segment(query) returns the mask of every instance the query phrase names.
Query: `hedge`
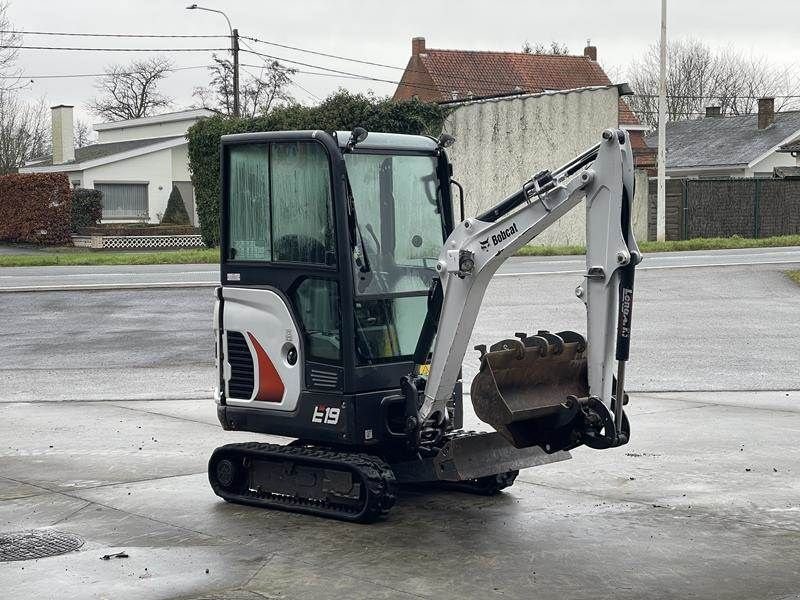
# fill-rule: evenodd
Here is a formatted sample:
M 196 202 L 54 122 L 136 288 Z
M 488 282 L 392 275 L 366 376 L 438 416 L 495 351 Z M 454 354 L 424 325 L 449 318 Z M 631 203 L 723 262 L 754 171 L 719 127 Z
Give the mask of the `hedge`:
M 100 190 L 84 188 L 75 188 L 72 192 L 71 221 L 72 231 L 76 232 L 84 228 L 91 227 L 97 225 L 102 217 L 102 193 Z
M 71 244 L 71 206 L 72 196 L 68 176 L 63 173 L 32 173 L 30 174 L 11 174 L 0 177 L 0 240 L 44 244 Z
M 203 239 L 207 246 L 219 245 L 219 143 L 221 135 L 247 132 L 318 129 L 327 131 L 348 130 L 360 125 L 368 130 L 396 133 L 439 135 L 446 112 L 437 104 L 418 101 L 396 101 L 340 91 L 313 107 L 295 105 L 277 108 L 264 116 L 247 119 L 235 119 L 219 116 L 202 120 L 191 127 L 187 133 L 190 169 L 195 190 L 196 205 Z

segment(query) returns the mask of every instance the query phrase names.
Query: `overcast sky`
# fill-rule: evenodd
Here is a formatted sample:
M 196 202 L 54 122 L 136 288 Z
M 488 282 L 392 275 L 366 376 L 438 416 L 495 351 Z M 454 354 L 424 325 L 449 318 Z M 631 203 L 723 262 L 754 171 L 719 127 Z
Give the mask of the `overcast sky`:
M 381 1 L 377 0 L 299 0 L 277 2 L 273 0 L 205 0 L 201 5 L 224 10 L 241 34 L 318 51 L 404 67 L 410 54 L 410 38 L 424 35 L 430 48 L 518 51 L 524 42 L 564 42 L 573 54 L 580 54 L 588 38 L 598 47 L 599 61 L 611 73 L 624 75 L 626 65 L 659 38 L 659 0 L 426 0 Z M 715 46 L 732 47 L 748 54 L 763 55 L 776 63 L 800 66 L 800 0 L 669 0 L 668 27 L 671 38 L 693 37 Z M 48 0 L 10 0 L 9 17 L 17 29 L 90 33 L 215 34 L 228 32 L 223 16 L 206 12 L 185 10 L 188 0 L 139 0 L 135 1 L 75 0 L 65 3 Z M 123 63 L 144 55 L 140 53 L 117 53 L 20 50 L 19 65 L 26 76 L 101 72 L 109 62 Z M 24 40 L 25 45 L 107 47 L 224 47 L 226 39 L 194 39 L 190 40 L 51 37 L 28 35 Z M 92 78 L 63 80 L 37 79 L 24 93 L 31 98 L 45 97 L 49 104 L 74 104 L 80 115 L 92 123 L 98 120 L 84 110 L 94 93 Z M 394 84 L 299 74 L 292 92 L 297 100 L 307 105 L 341 87 L 356 91 L 372 90 L 381 96 L 393 93 Z M 397 81 L 402 71 L 371 67 L 252 43 L 255 49 L 284 58 Z M 176 109 L 192 104 L 192 89 L 208 83 L 207 71 L 199 68 L 172 73 L 162 90 L 174 98 Z M 175 52 L 171 56 L 176 66 L 201 66 L 210 63 L 209 52 Z M 260 59 L 244 54 L 242 62 L 255 65 Z

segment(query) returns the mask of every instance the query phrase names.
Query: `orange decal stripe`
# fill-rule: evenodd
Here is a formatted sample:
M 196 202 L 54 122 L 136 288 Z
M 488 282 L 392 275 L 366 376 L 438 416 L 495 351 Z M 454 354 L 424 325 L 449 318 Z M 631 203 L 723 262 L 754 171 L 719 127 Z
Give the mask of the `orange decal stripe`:
M 255 350 L 257 358 L 259 377 L 258 391 L 254 400 L 270 402 L 281 402 L 284 395 L 285 387 L 274 365 L 265 351 L 251 332 L 247 332 Z

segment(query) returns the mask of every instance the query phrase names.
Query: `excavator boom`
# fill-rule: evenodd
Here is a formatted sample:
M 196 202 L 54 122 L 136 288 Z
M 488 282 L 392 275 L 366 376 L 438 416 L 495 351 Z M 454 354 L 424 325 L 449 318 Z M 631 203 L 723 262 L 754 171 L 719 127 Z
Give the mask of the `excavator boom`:
M 627 356 L 633 285 L 633 268 L 642 259 L 632 229 L 633 172 L 632 153 L 628 136 L 622 130 L 605 130 L 601 142 L 555 172 L 542 172 L 526 183 L 519 192 L 475 218 L 466 219 L 454 229 L 444 245 L 436 266 L 441 284 L 441 305 L 431 307 L 438 315 L 429 374 L 424 385 L 424 397 L 419 416 L 423 421 L 442 414 L 458 376 L 486 289 L 500 265 L 584 199 L 586 203 L 586 268 L 583 281 L 576 289 L 576 295 L 585 303 L 587 314 L 587 339 L 566 331 L 562 336 L 541 332 L 533 337 L 518 333 L 520 339 L 501 342 L 482 355 L 481 371 L 472 386 L 472 400 L 479 417 L 495 418 L 493 425 L 516 445 L 527 446 L 550 437 L 548 430 L 542 435 L 524 435 L 519 423 L 528 421 L 535 431 L 542 428 L 538 417 L 570 411 L 562 406 L 571 397 L 576 409 L 591 405 L 603 422 L 610 417 L 615 421 L 615 431 L 602 432 L 609 446 L 624 443 L 622 404 L 624 391 L 614 389 L 614 368 L 617 361 L 623 366 Z M 424 330 L 417 356 L 424 356 L 424 343 L 433 336 Z M 508 429 L 511 424 L 520 433 L 512 434 Z

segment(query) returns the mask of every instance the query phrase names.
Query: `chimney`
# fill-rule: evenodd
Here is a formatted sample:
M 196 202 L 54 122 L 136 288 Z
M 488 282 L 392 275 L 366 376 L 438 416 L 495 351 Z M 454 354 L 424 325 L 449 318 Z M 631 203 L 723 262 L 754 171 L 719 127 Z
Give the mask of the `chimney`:
M 595 62 L 597 61 L 597 46 L 591 45 L 590 40 L 587 40 L 587 45 L 584 49 L 584 56 Z
M 712 118 L 721 117 L 721 106 L 707 106 L 705 109 L 705 118 Z
M 758 99 L 758 129 L 761 130 L 768 127 L 774 123 L 774 98 L 768 97 Z
M 55 165 L 62 164 L 74 161 L 75 157 L 73 133 L 73 106 L 64 105 L 51 106 L 52 128 L 53 164 Z
M 424 37 L 413 37 L 412 40 L 412 56 L 417 56 L 420 54 L 426 54 L 426 42 Z

